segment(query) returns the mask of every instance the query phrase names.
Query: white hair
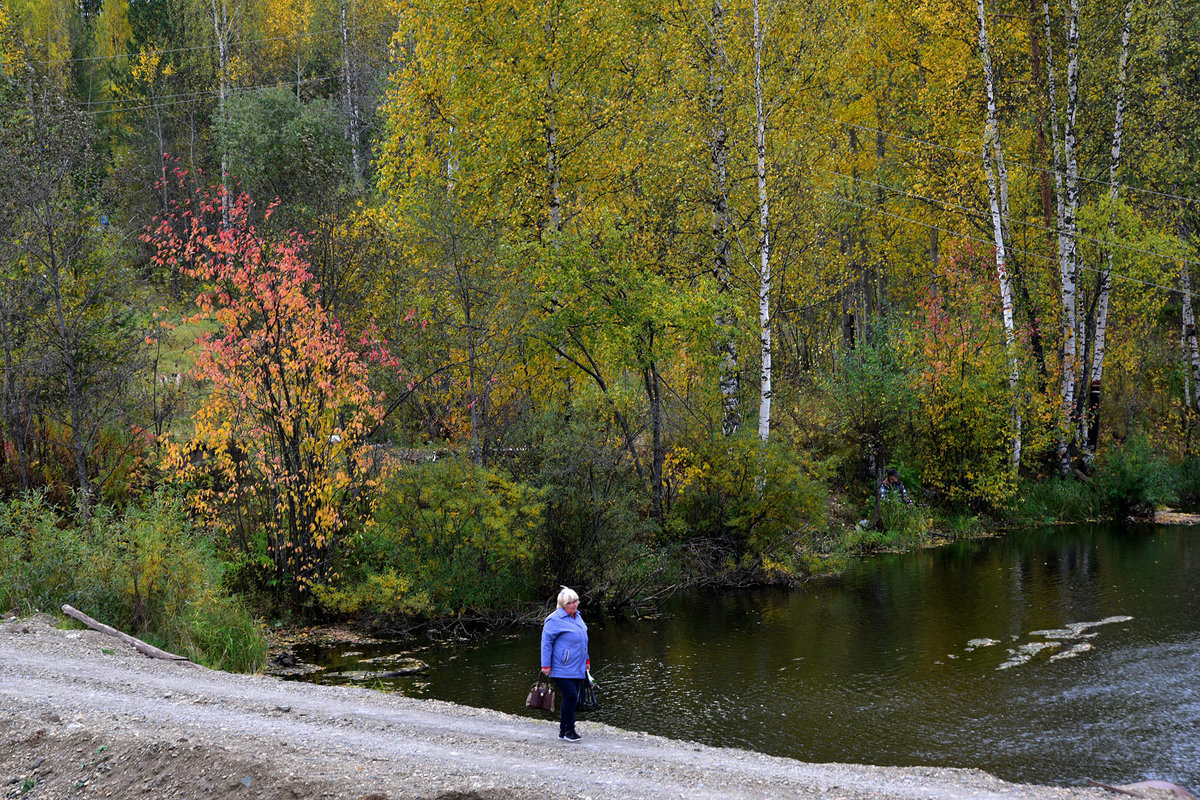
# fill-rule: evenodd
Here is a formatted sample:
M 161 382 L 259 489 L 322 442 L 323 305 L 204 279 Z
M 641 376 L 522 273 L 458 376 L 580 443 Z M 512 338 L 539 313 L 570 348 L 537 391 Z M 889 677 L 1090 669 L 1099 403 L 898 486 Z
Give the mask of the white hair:
M 557 597 L 557 604 L 559 608 L 563 608 L 569 603 L 578 601 L 579 597 L 577 593 L 569 587 L 563 586 L 560 591 Z

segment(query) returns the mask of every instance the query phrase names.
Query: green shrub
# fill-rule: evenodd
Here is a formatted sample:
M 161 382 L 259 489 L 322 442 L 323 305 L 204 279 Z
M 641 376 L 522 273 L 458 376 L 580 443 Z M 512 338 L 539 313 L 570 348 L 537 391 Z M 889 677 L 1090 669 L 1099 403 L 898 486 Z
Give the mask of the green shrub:
M 75 602 L 75 594 L 88 572 L 89 549 L 81 531 L 72 526 L 65 525 L 57 512 L 49 506 L 43 493 L 30 493 L 0 505 L 0 608 L 26 613 L 44 610 L 57 612 L 63 603 Z
M 861 523 L 855 525 L 837 545 L 837 551 L 847 554 L 865 554 L 874 552 L 907 550 L 925 546 L 931 541 L 933 530 L 933 516 L 925 506 L 911 505 L 896 501 L 884 501 L 879 504 L 879 524 L 874 527 Z
M 535 534 L 541 522 L 543 502 L 539 492 L 495 469 L 479 468 L 458 458 L 405 468 L 385 483 L 373 525 L 353 537 L 335 571 L 340 577 L 330 585 L 316 590 L 315 597 L 330 610 L 346 613 L 367 612 L 386 614 L 439 614 L 507 607 L 530 594 Z
M 803 571 L 803 562 L 797 560 L 823 521 L 826 494 L 821 467 L 777 439 L 765 444 L 754 436 L 702 440 L 691 448 L 678 447 L 674 456 L 673 482 L 679 494 L 668 521 L 668 530 L 686 544 L 715 546 L 726 567 L 753 566 L 785 573 Z M 708 567 L 720 567 L 710 559 Z
M 422 616 L 432 615 L 434 609 L 426 588 L 417 586 L 417 582 L 411 575 L 399 575 L 393 567 L 380 573 L 368 572 L 355 580 L 336 585 L 315 587 L 314 592 L 317 599 L 327 610 L 342 614 L 353 614 L 364 612 L 389 615 Z
M 1200 476 L 1200 464 L 1188 462 L 1175 466 L 1154 450 L 1146 437 L 1140 434 L 1098 455 L 1092 476 L 1086 480 L 1056 476 L 1047 479 L 1022 483 L 1017 500 L 1006 509 L 1008 520 L 1024 524 L 1076 521 L 1100 518 L 1120 519 L 1133 515 L 1148 515 L 1158 506 L 1177 502 L 1181 494 L 1188 495 Z
M 207 591 L 190 602 L 186 620 L 187 654 L 193 659 L 212 668 L 235 672 L 257 672 L 266 662 L 268 646 L 262 625 L 246 608 L 238 598 Z
M 829 452 L 838 454 L 842 463 L 849 468 L 841 477 L 848 483 L 855 483 L 889 457 L 903 456 L 911 449 L 915 434 L 911 422 L 918 399 L 912 389 L 913 375 L 903 357 L 900 346 L 908 334 L 896 319 L 874 325 L 861 342 L 841 356 L 835 369 L 822 375 L 819 383 L 824 413 L 820 415 L 825 421 L 831 437 L 822 444 Z
M 933 526 L 935 530 L 941 532 L 949 539 L 962 539 L 982 535 L 986 528 L 978 515 L 962 512 L 955 512 L 939 514 L 935 511 L 934 515 Z
M 588 604 L 619 607 L 637 599 L 647 585 L 670 580 L 667 571 L 672 563 L 657 546 L 658 529 L 648 477 L 652 455 L 640 450 L 644 475 L 640 477 L 613 417 L 613 398 L 597 392 L 577 395 L 569 409 L 552 406 L 528 418 L 511 432 L 511 468 L 524 480 L 537 487 L 543 502 L 542 523 L 536 535 L 533 599 L 540 602 L 557 592 L 559 585 L 569 585 L 586 596 Z M 626 405 L 625 413 L 636 414 L 628 395 L 613 390 Z
M 915 504 L 911 505 L 893 501 L 880 502 L 880 525 L 887 534 L 892 546 L 897 548 L 908 549 L 924 546 L 929 543 L 933 530 L 933 521 L 931 513 L 927 507 Z
M 1001 506 L 1009 502 L 1017 489 L 1011 468 L 1013 395 L 1008 386 L 1010 363 L 992 286 L 993 267 L 985 253 L 965 247 L 952 250 L 941 266 L 936 287 L 919 297 L 907 323 L 900 351 L 910 379 L 909 388 L 916 400 L 912 420 L 913 439 L 904 456 L 906 462 L 920 465 L 921 483 L 951 505 L 979 509 Z
M 91 580 L 76 590 L 78 602 L 111 620 L 110 624 L 139 636 L 156 634 L 166 641 L 183 642 L 189 604 L 204 591 L 215 576 L 215 562 L 204 539 L 198 536 L 178 503 L 162 496 L 151 499 L 146 506 L 132 508 L 122 517 L 110 507 L 101 508 L 92 516 L 84 533 L 90 552 L 88 563 Z
M 859 523 L 855 525 L 839 542 L 835 552 L 844 555 L 862 555 L 889 550 L 893 547 L 890 536 L 886 530 Z
M 121 516 L 111 507 L 99 506 L 86 524 L 73 524 L 47 503 L 42 494 L 30 494 L 0 506 L 0 605 L 28 613 L 39 611 L 58 612 L 63 604 L 70 604 L 98 620 L 164 648 L 217 668 L 257 669 L 265 659 L 266 643 L 258 624 L 236 598 L 225 595 L 221 587 L 221 568 L 206 539 L 191 526 L 179 502 L 159 494 Z
M 1200 457 L 1191 457 L 1178 466 L 1176 472 L 1177 476 L 1176 481 L 1179 502 L 1188 508 L 1196 508 L 1200 503 Z
M 1127 440 L 1122 446 L 1110 449 L 1097 457 L 1095 473 L 1090 481 L 1099 513 L 1104 516 L 1119 519 L 1134 514 L 1150 514 L 1157 506 L 1176 502 L 1178 496 L 1176 486 L 1176 474 L 1166 458 L 1155 451 L 1146 436 L 1138 434 Z

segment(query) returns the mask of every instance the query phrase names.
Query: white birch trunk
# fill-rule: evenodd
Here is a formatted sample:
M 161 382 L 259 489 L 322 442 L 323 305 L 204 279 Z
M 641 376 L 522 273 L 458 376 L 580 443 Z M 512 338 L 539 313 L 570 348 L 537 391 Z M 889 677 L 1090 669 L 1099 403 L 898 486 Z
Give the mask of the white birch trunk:
M 545 174 L 547 212 L 550 230 L 557 232 L 562 229 L 561 188 L 561 163 L 558 136 L 557 103 L 558 75 L 555 64 L 550 64 L 549 68 L 544 106 L 543 134 L 546 147 L 546 176 Z M 545 25 L 546 41 L 546 51 L 548 55 L 554 52 L 554 30 L 553 21 L 547 21 Z
M 760 14 L 760 0 L 753 0 L 754 79 L 757 176 L 759 199 L 759 240 L 760 258 L 759 307 L 761 371 L 758 434 L 763 443 L 769 439 L 772 396 L 772 336 L 770 306 L 771 281 L 769 219 L 769 209 L 766 170 L 766 117 L 764 109 L 764 93 L 762 81 L 762 56 L 764 36 Z
M 741 428 L 740 392 L 737 348 L 734 334 L 733 293 L 731 270 L 731 227 L 728 192 L 728 135 L 726 123 L 724 72 L 727 59 L 725 47 L 727 22 L 722 0 L 713 0 L 709 50 L 708 57 L 712 127 L 710 146 L 713 174 L 713 207 L 714 271 L 720 306 L 716 319 L 721 340 L 718 345 L 720 357 L 720 388 L 722 399 L 722 428 L 724 435 L 731 436 Z
M 553 71 L 549 74 L 545 110 L 544 136 L 546 147 L 546 177 L 547 211 L 550 229 L 556 232 L 562 229 L 561 186 L 561 167 L 559 149 L 555 94 L 557 90 L 557 75 Z
M 996 256 L 996 268 L 1002 304 L 1002 314 L 1009 368 L 1011 443 L 1010 467 L 1015 474 L 1019 470 L 1022 446 L 1022 417 L 1020 407 L 1019 384 L 1020 379 L 1014 328 L 1012 291 L 1007 271 L 1007 256 L 1004 217 L 1002 210 L 1008 191 L 999 184 L 998 173 L 1003 164 L 1003 150 L 1000 136 L 993 69 L 987 30 L 984 0 L 976 0 L 979 29 L 979 47 L 984 70 L 987 93 L 987 121 L 984 140 L 984 162 L 987 180 Z
M 995 133 L 993 150 L 994 164 L 998 185 L 1002 226 L 1007 240 L 1012 241 L 1011 218 L 1009 200 L 1009 183 L 1006 162 L 1001 142 L 998 119 Z
M 1109 246 L 1099 279 L 1099 287 L 1093 337 L 1093 348 L 1089 376 L 1087 406 L 1082 423 L 1085 427 L 1083 439 L 1085 456 L 1089 461 L 1096 450 L 1098 435 L 1098 418 L 1106 344 L 1107 319 L 1112 282 L 1113 254 Z M 1118 68 L 1118 86 L 1109 172 L 1110 184 L 1109 196 L 1110 212 L 1108 223 L 1108 232 L 1111 239 L 1115 231 L 1114 206 L 1119 196 L 1118 175 L 1120 165 L 1126 94 L 1127 69 L 1131 31 L 1132 0 L 1128 0 L 1125 7 L 1121 49 Z
M 1044 24 L 1046 51 L 1046 63 L 1049 109 L 1049 124 L 1051 136 L 1052 159 L 1055 184 L 1056 212 L 1056 241 L 1060 271 L 1066 269 L 1066 241 L 1064 219 L 1066 210 L 1061 145 L 1059 134 L 1056 78 L 1055 73 L 1049 0 L 1043 0 Z
M 452 115 L 448 128 L 446 150 L 447 148 L 446 163 L 447 193 L 452 197 L 456 187 L 456 177 L 459 164 L 457 154 L 457 143 L 456 138 L 457 128 Z M 456 79 L 456 73 L 451 72 L 450 79 L 451 95 L 453 98 Z
M 1183 374 L 1183 408 L 1188 409 L 1188 414 L 1192 409 L 1192 371 L 1189 369 L 1184 369 Z M 1184 354 L 1184 359 L 1187 359 L 1188 344 L 1188 326 L 1187 319 L 1184 318 L 1183 323 L 1180 327 L 1180 353 Z M 1183 302 L 1187 303 L 1187 295 L 1183 295 Z M 1190 307 L 1186 313 L 1190 315 Z
M 1200 411 L 1200 342 L 1198 344 L 1192 300 L 1192 286 L 1187 261 L 1182 261 L 1180 268 L 1180 276 L 1182 299 L 1182 332 L 1184 356 L 1188 366 L 1186 374 L 1190 380 L 1186 381 L 1185 386 L 1190 385 L 1191 390 L 1188 395 L 1189 411 Z
M 1067 101 L 1065 113 L 1063 142 L 1066 173 L 1065 180 L 1066 195 L 1063 225 L 1065 238 L 1064 259 L 1060 265 L 1061 295 L 1063 310 L 1062 337 L 1062 369 L 1061 406 L 1066 432 L 1057 447 L 1061 473 L 1065 476 L 1071 473 L 1070 452 L 1075 425 L 1074 421 L 1078 372 L 1078 332 L 1077 289 L 1078 283 L 1077 216 L 1079 200 L 1076 130 L 1078 99 L 1079 0 L 1069 0 L 1067 59 Z
M 340 0 L 340 32 L 341 36 L 344 86 L 347 109 L 347 137 L 351 145 L 353 166 L 356 179 L 363 179 L 361 144 L 361 115 L 354 87 L 354 72 L 351 59 L 350 26 L 348 22 L 347 0 Z
M 218 111 L 222 126 L 221 174 L 222 194 L 222 220 L 224 228 L 229 226 L 231 203 L 228 187 L 229 164 L 227 103 L 229 91 L 229 33 L 230 21 L 227 7 L 224 0 L 212 0 L 214 32 L 218 51 L 219 104 Z

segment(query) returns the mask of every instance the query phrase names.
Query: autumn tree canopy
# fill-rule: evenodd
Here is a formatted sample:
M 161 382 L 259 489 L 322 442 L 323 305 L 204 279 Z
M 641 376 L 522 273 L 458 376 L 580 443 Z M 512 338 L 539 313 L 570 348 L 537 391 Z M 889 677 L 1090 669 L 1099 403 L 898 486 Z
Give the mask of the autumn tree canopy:
M 47 232 L 13 186 L 2 206 L 5 489 L 61 484 L 60 503 L 130 496 L 171 474 L 189 483 L 200 511 L 272 582 L 307 588 L 350 570 L 378 508 L 365 453 L 410 466 L 452 456 L 471 462 L 476 492 L 537 493 L 541 518 L 518 514 L 534 537 L 518 562 L 570 575 L 578 552 L 656 572 L 655 552 L 687 553 L 691 565 L 781 564 L 825 540 L 812 531 L 873 517 L 864 507 L 889 464 L 945 514 L 1012 514 L 1029 487 L 1052 479 L 1080 488 L 1135 439 L 1178 466 L 1196 457 L 1200 367 L 1194 301 L 1200 183 L 1195 102 L 1200 91 L 1200 13 L 1186 2 L 971 0 L 629 2 L 490 0 L 464 5 L 435 0 L 158 0 L 146 3 L 13 0 L 0 17 L 2 103 L 28 145 L 5 152 L 37 188 L 53 184 L 57 228 Z M 762 497 L 812 511 L 810 525 L 763 508 Z M 808 497 L 813 485 L 826 487 L 832 521 Z M 491 495 L 465 507 L 509 512 Z M 92 368 L 120 352 L 123 372 Z M 47 316 L 45 299 L 61 298 L 63 313 Z M 433 558 L 406 540 L 414 564 Z M 159 432 L 176 444 L 164 463 Z

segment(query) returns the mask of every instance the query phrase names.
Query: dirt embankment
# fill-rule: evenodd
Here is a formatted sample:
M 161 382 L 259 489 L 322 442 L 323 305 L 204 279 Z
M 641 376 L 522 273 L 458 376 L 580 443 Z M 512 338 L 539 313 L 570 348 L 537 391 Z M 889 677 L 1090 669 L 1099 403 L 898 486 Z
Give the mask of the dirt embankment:
M 1099 790 L 1014 785 L 975 770 L 810 764 L 740 750 L 712 748 L 583 722 L 581 744 L 558 741 L 557 723 L 366 690 L 286 682 L 263 676 L 241 676 L 147 659 L 116 640 L 91 631 L 58 631 L 52 618 L 0 622 L 0 798 L 74 798 L 321 798 L 332 800 L 591 798 L 598 800 L 625 798 L 809 798 L 857 800 L 1093 800 L 1115 796 Z

